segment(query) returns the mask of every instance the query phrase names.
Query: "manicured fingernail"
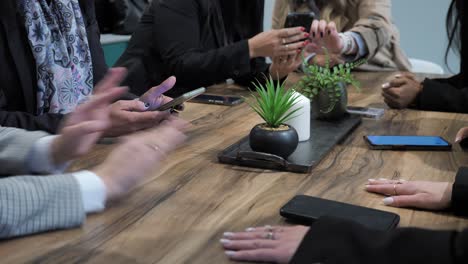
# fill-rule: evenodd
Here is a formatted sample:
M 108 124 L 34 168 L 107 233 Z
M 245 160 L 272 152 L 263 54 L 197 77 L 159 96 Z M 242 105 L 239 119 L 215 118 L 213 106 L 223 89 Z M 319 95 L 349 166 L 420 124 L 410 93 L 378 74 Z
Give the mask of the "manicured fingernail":
M 401 78 L 403 76 L 401 74 L 397 74 L 396 73 L 395 78 Z
M 303 27 L 301 27 L 301 31 L 305 31 L 305 28 Z
M 224 234 L 223 232 L 223 237 L 228 238 L 230 238 L 234 236 L 234 233 L 230 232 L 225 232 Z
M 373 182 L 377 180 L 374 179 L 368 179 L 369 182 Z
M 365 189 L 368 189 L 371 185 L 366 184 L 365 187 Z
M 313 35 L 313 39 L 314 38 L 316 37 L 316 33 L 314 31 L 312 35 Z
M 255 228 L 251 227 L 247 228 L 244 230 L 247 232 L 251 232 L 255 231 Z
M 304 36 L 306 38 L 310 36 L 310 34 L 309 33 L 305 33 Z
M 228 257 L 232 257 L 237 253 L 234 251 L 225 251 L 225 253 Z
M 149 103 L 145 103 L 145 107 L 148 108 L 150 107 L 150 104 Z
M 384 199 L 383 200 L 384 205 L 389 205 L 393 204 L 394 200 L 392 197 L 388 197 Z
M 328 30 L 328 35 L 331 35 L 331 30 Z
M 227 239 L 220 239 L 220 243 L 223 244 L 229 244 L 231 241 Z
M 299 49 L 298 48 L 297 53 L 300 53 L 302 51 Z
M 383 89 L 386 89 L 390 87 L 390 83 L 384 83 L 382 86 Z
M 459 143 L 462 139 L 461 137 L 457 137 L 455 140 L 455 143 Z
M 320 33 L 321 38 L 325 37 L 324 36 L 323 32 Z
M 384 178 L 379 178 L 379 180 L 384 180 L 384 181 L 388 179 Z

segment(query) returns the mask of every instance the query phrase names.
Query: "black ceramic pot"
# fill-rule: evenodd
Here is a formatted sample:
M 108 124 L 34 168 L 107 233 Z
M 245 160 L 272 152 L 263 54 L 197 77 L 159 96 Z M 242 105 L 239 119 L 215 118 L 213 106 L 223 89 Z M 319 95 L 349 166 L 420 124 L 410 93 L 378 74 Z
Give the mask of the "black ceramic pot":
M 326 120 L 334 120 L 342 118 L 347 112 L 348 99 L 346 86 L 341 82 L 339 85 L 341 89 L 341 98 L 330 111 L 331 105 L 329 96 L 327 92 L 321 91 L 319 93 L 311 102 L 311 114 L 312 118 Z
M 285 158 L 289 157 L 296 149 L 298 145 L 299 141 L 298 135 L 296 130 L 292 127 L 287 125 L 283 125 L 287 128 L 284 130 L 273 130 L 266 128 L 265 124 L 259 124 L 254 127 L 251 131 L 249 137 L 251 147 L 253 151 L 267 153 L 276 155 Z

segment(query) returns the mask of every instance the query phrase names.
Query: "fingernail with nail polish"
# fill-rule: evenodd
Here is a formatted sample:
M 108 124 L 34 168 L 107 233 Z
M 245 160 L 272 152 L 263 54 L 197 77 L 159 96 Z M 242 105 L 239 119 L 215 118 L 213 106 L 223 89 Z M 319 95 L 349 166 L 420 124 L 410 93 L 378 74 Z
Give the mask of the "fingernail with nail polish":
M 382 89 L 383 87 L 385 89 L 390 87 L 390 83 L 385 83 L 382 85 Z
M 234 233 L 230 232 L 225 232 L 223 235 L 223 237 L 228 238 L 233 237 Z
M 314 33 L 312 34 L 314 39 L 316 36 L 315 32 L 312 32 Z
M 384 205 L 390 205 L 394 203 L 394 199 L 392 197 L 388 197 L 384 199 L 383 200 Z
M 374 179 L 368 179 L 369 182 L 373 182 L 377 180 Z
M 324 36 L 323 32 L 320 33 L 322 39 Z
M 305 38 L 306 36 L 306 38 L 310 36 L 310 34 L 309 33 L 305 33 L 304 36 Z
M 150 107 L 150 104 L 149 103 L 145 103 L 145 107 L 148 108 Z
M 248 228 L 244 231 L 248 232 L 252 232 L 255 231 L 255 228 L 251 227 Z
M 328 30 L 328 35 L 331 35 L 331 30 Z
M 229 244 L 231 241 L 227 239 L 220 239 L 220 243 L 223 244 Z
M 379 178 L 379 180 L 388 180 L 385 178 Z
M 225 254 L 229 257 L 231 257 L 235 255 L 237 253 L 234 251 L 225 251 Z

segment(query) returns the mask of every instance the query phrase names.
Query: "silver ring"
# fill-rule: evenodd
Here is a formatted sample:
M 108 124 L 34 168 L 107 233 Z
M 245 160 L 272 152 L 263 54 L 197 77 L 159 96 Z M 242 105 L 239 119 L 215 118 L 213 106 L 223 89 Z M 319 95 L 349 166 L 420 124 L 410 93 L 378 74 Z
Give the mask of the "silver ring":
M 286 39 L 284 37 L 282 40 L 282 44 L 285 45 L 286 43 Z
M 268 232 L 266 235 L 266 239 L 273 240 L 275 240 L 275 236 L 273 232 Z
M 273 232 L 274 231 L 272 226 L 270 225 L 266 225 L 264 228 L 269 232 Z

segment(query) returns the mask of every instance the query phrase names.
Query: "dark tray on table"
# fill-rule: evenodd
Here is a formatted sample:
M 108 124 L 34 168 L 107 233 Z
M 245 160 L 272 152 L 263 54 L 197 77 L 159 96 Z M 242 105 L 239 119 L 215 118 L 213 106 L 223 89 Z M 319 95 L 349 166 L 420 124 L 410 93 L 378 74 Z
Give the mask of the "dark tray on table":
M 350 134 L 361 122 L 361 117 L 354 115 L 347 115 L 341 119 L 333 121 L 311 120 L 311 136 L 309 140 L 304 142 L 300 142 L 294 153 L 286 159 L 274 155 L 252 151 L 249 144 L 249 137 L 247 136 L 223 151 L 218 155 L 218 159 L 221 163 L 267 169 L 279 170 L 300 173 L 308 173 L 330 152 L 332 148 Z

